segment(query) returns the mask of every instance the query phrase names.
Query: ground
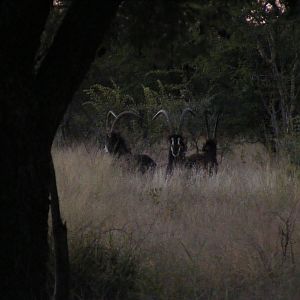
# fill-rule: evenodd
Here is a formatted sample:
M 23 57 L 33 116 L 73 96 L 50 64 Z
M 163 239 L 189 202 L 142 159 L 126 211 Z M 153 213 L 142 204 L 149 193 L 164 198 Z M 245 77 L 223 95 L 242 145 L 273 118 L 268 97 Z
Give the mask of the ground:
M 260 145 L 240 145 L 222 158 L 218 174 L 210 177 L 177 171 L 171 179 L 165 180 L 165 166 L 158 169 L 154 176 L 143 176 L 122 171 L 107 154 L 80 146 L 66 149 L 53 149 L 63 216 L 68 225 L 72 275 L 72 298 L 78 299 L 145 299 L 300 299 L 300 286 L 298 262 L 300 258 L 300 229 L 298 224 L 300 191 L 300 174 L 296 167 L 287 164 L 285 160 L 274 161 Z M 160 165 L 165 165 L 163 152 L 157 158 Z

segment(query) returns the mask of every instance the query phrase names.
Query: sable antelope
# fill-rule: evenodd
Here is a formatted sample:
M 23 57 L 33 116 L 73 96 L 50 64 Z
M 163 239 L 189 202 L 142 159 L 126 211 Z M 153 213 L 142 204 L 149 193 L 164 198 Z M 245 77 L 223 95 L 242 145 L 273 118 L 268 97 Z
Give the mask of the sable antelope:
M 202 148 L 203 153 L 199 154 L 200 153 L 193 154 L 186 158 L 186 167 L 193 168 L 197 170 L 203 169 L 209 172 L 211 176 L 213 172 L 217 173 L 218 169 L 217 154 L 217 143 L 216 136 L 220 113 L 217 114 L 217 115 L 213 132 L 213 135 L 210 135 L 210 128 L 208 120 L 208 114 L 209 113 L 205 112 L 205 119 L 207 135 L 207 138 Z
M 132 154 L 130 149 L 127 145 L 125 140 L 117 130 L 115 130 L 115 127 L 122 117 L 130 115 L 136 117 L 140 117 L 137 113 L 130 111 L 124 111 L 117 115 L 112 111 L 107 112 L 106 125 L 106 129 L 107 131 L 105 143 L 105 151 L 119 158 L 124 158 L 128 163 L 131 168 L 138 169 L 142 174 L 149 170 L 154 170 L 156 164 L 148 155 L 142 154 Z M 111 115 L 115 118 L 111 126 L 109 126 L 109 118 Z
M 190 108 L 183 109 L 180 119 L 179 125 L 177 131 L 175 131 L 168 114 L 166 110 L 163 109 L 157 112 L 151 120 L 155 120 L 158 116 L 163 115 L 167 122 L 169 129 L 169 138 L 168 136 L 169 146 L 168 162 L 167 169 L 167 174 L 170 175 L 175 167 L 179 167 L 185 165 L 186 157 L 185 158 L 187 147 L 185 141 L 182 135 L 182 129 L 184 118 L 187 113 L 195 114 Z

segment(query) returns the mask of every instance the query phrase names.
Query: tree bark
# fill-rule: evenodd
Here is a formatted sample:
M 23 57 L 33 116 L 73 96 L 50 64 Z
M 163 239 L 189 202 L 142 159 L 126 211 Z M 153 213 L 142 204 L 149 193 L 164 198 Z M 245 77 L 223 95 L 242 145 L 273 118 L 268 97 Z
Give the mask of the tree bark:
M 47 242 L 48 224 L 48 192 L 44 182 L 48 176 L 48 156 L 50 148 L 38 141 L 41 135 L 32 117 L 35 113 L 30 110 L 33 100 L 30 93 L 32 87 L 34 58 L 39 46 L 41 36 L 49 11 L 49 2 L 37 0 L 24 1 L 10 0 L 2 0 L 0 4 L 0 63 L 1 67 L 0 80 L 0 89 L 1 109 L 0 113 L 1 165 L 1 226 L 0 268 L 2 274 L 0 283 L 1 297 L 5 299 L 47 299 L 47 268 L 48 246 Z
M 50 171 L 49 190 L 51 197 L 51 207 L 52 227 L 54 244 L 55 254 L 55 285 L 53 299 L 56 300 L 69 300 L 69 254 L 68 249 L 67 230 L 66 223 L 62 222 L 60 210 L 58 193 L 57 189 L 55 171 L 53 161 L 51 157 L 50 166 Z
M 49 206 L 48 193 L 48 189 L 44 182 L 48 179 L 49 169 L 49 156 L 50 147 L 47 149 L 35 141 L 33 136 L 34 132 L 24 132 L 22 140 L 24 144 L 19 141 L 15 143 L 11 140 L 2 142 L 1 149 L 2 154 L 1 165 L 2 176 L 1 201 L 1 245 L 0 250 L 2 279 L 1 280 L 1 296 L 4 299 L 47 299 L 48 291 L 47 285 L 48 231 L 48 210 Z M 12 135 L 16 133 L 10 131 Z
M 1 233 L 0 262 L 1 278 L 0 283 L 1 299 L 48 299 L 50 292 L 47 285 L 48 239 L 49 186 L 51 158 L 51 145 L 57 129 L 65 111 L 94 58 L 98 46 L 112 19 L 117 8 L 118 1 L 107 0 L 103 1 L 95 0 L 84 1 L 74 0 L 37 74 L 35 75 L 35 56 L 38 50 L 41 37 L 49 11 L 50 0 L 0 0 L 0 97 L 1 101 L 0 124 L 1 154 L 0 158 L 1 172 L 1 189 L 0 193 L 1 211 L 0 226 Z

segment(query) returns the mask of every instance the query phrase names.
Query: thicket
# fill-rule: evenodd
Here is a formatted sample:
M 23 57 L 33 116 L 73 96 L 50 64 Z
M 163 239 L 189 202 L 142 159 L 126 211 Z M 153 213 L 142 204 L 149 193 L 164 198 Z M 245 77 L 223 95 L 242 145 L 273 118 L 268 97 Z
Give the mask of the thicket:
M 291 149 L 291 154 L 298 150 L 299 112 L 299 38 L 299 20 L 292 14 L 287 2 L 281 1 L 279 5 L 247 2 L 227 5 L 216 0 L 202 5 L 187 0 L 180 6 L 169 3 L 160 7 L 155 1 L 149 10 L 136 6 L 134 10 L 129 4 L 121 8 L 112 29 L 115 34 L 105 41 L 99 51 L 99 56 L 92 68 L 88 78 L 75 98 L 62 126 L 66 140 L 88 140 L 95 138 L 100 145 L 104 142 L 106 112 L 111 109 L 118 113 L 125 109 L 133 109 L 139 112 L 142 117 L 139 121 L 123 122 L 122 131 L 130 127 L 134 140 L 149 145 L 160 141 L 163 137 L 164 124 L 150 122 L 153 115 L 158 109 L 164 108 L 169 111 L 175 123 L 183 108 L 191 106 L 198 116 L 190 119 L 186 127 L 191 142 L 206 134 L 203 114 L 205 110 L 212 112 L 223 111 L 219 135 L 230 140 L 260 141 L 274 151 L 278 152 L 283 149 Z M 160 17 L 167 10 L 167 21 Z M 145 24 L 144 20 L 148 20 L 149 24 Z

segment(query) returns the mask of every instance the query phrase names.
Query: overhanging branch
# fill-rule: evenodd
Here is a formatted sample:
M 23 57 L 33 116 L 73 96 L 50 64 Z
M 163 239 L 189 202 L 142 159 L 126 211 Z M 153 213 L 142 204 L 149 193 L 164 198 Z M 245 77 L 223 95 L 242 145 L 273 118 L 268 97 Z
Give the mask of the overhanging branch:
M 35 87 L 38 98 L 39 111 L 42 113 L 41 121 L 41 126 L 45 126 L 45 132 L 49 133 L 53 137 L 63 115 L 74 94 L 79 86 L 93 61 L 98 47 L 104 36 L 116 12 L 119 1 L 113 0 L 104 0 L 106 1 L 92 0 L 86 1 L 74 0 L 58 32 L 48 53 L 41 66 L 36 78 Z
M 50 9 L 50 0 L 30 0 L 26 1 L 10 0 L 2 0 L 0 8 L 0 58 L 1 70 L 2 76 L 5 72 L 10 73 L 13 71 L 20 73 L 32 71 L 33 61 L 40 44 L 40 38 L 44 28 Z

